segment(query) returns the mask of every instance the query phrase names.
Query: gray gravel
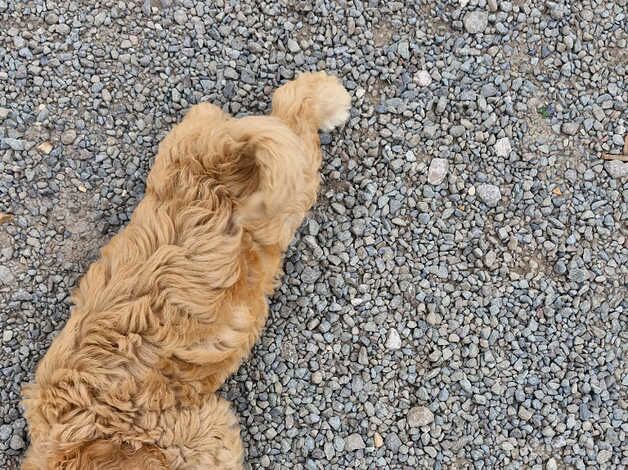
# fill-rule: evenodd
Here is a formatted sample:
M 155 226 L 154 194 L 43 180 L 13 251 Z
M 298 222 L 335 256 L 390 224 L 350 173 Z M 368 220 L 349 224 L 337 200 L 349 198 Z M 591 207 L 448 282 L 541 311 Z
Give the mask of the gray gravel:
M 158 142 L 191 104 L 208 99 L 233 113 L 266 112 L 271 90 L 300 70 L 325 69 L 341 76 L 354 98 L 352 117 L 345 129 L 321 137 L 325 154 L 321 199 L 286 256 L 284 281 L 273 300 L 270 322 L 252 357 L 222 390 L 239 412 L 250 468 L 296 469 L 453 468 L 611 469 L 627 467 L 626 271 L 627 163 L 601 161 L 600 153 L 620 153 L 626 133 L 627 27 L 625 1 L 539 1 L 463 0 L 407 2 L 300 2 L 146 1 L 58 2 L 0 0 L 0 211 L 16 215 L 0 231 L 0 468 L 14 469 L 26 444 L 25 424 L 18 406 L 20 384 L 30 379 L 35 366 L 68 315 L 68 292 L 102 246 L 125 223 L 142 195 L 146 173 Z M 429 185 L 428 173 L 440 172 Z

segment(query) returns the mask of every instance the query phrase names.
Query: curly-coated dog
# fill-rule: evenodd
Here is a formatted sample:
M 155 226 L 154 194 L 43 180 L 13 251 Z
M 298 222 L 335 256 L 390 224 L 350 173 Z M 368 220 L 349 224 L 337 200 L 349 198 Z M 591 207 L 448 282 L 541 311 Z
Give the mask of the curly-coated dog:
M 32 442 L 23 463 L 23 470 L 242 469 L 243 453 L 238 421 L 229 404 L 215 393 L 248 355 L 268 316 L 267 298 L 276 285 L 284 251 L 317 196 L 321 158 L 318 129 L 329 130 L 345 122 L 349 115 L 350 97 L 337 78 L 320 73 L 306 73 L 279 88 L 273 96 L 271 116 L 232 118 L 214 105 L 197 104 L 162 142 L 154 165 L 148 177 L 145 196 L 136 209 L 129 224 L 102 249 L 101 258 L 90 267 L 73 296 L 74 306 L 69 320 L 37 368 L 35 383 L 24 387 L 24 403 Z

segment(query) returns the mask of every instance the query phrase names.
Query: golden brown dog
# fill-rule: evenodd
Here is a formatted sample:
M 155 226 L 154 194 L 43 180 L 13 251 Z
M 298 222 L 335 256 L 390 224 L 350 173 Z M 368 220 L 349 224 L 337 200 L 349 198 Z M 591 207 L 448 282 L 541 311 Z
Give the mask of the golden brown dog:
M 103 247 L 101 258 L 91 266 L 73 296 L 74 305 L 70 319 L 38 366 L 35 383 L 24 388 L 24 404 L 32 441 L 23 464 L 23 470 L 241 469 L 243 452 L 238 422 L 229 405 L 215 393 L 249 353 L 267 318 L 267 298 L 276 284 L 284 251 L 317 195 L 321 157 L 317 129 L 329 130 L 347 121 L 351 98 L 337 79 L 320 72 L 305 74 L 279 88 L 273 96 L 271 116 L 234 119 L 210 104 L 197 104 L 164 140 L 148 178 L 145 197 L 137 207 L 128 226 Z

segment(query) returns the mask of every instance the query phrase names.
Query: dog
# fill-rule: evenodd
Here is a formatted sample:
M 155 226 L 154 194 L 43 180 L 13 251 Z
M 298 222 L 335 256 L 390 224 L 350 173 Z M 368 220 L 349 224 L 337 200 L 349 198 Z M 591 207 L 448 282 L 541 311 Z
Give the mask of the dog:
M 72 296 L 73 306 L 69 320 L 39 364 L 34 383 L 24 386 L 23 401 L 31 442 L 22 465 L 22 470 L 230 470 L 244 467 L 238 419 L 217 390 L 249 354 L 264 325 L 268 314 L 268 298 L 278 283 L 284 252 L 317 196 L 321 155 L 318 130 L 331 131 L 349 118 L 350 96 L 338 79 L 323 72 L 304 73 L 277 89 L 273 96 L 271 115 L 233 118 L 214 105 L 203 103 L 191 107 L 185 117 L 163 140 L 147 180 L 145 195 L 135 210 L 128 225 L 101 250 L 101 257 L 90 267 Z

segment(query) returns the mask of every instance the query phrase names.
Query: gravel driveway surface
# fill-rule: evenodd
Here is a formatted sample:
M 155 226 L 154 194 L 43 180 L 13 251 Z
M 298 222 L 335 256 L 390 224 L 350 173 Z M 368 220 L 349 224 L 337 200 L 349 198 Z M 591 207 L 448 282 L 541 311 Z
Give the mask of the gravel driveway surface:
M 68 292 L 106 241 L 124 225 L 143 193 L 145 177 L 158 142 L 191 104 L 207 99 L 236 114 L 268 111 L 271 91 L 300 70 L 323 69 L 340 75 L 354 97 L 352 119 L 342 131 L 321 136 L 325 155 L 321 199 L 287 254 L 283 284 L 272 301 L 272 316 L 254 355 L 222 390 L 240 415 L 250 468 L 294 469 L 627 468 L 627 392 L 627 247 L 628 163 L 601 160 L 602 153 L 624 154 L 628 97 L 626 75 L 628 70 L 626 1 L 461 0 L 400 2 L 378 1 L 82 1 L 0 0 L 0 212 L 14 214 L 0 229 L 0 469 L 15 469 L 26 444 L 25 422 L 18 406 L 20 384 L 30 379 L 35 366 L 69 315 Z

